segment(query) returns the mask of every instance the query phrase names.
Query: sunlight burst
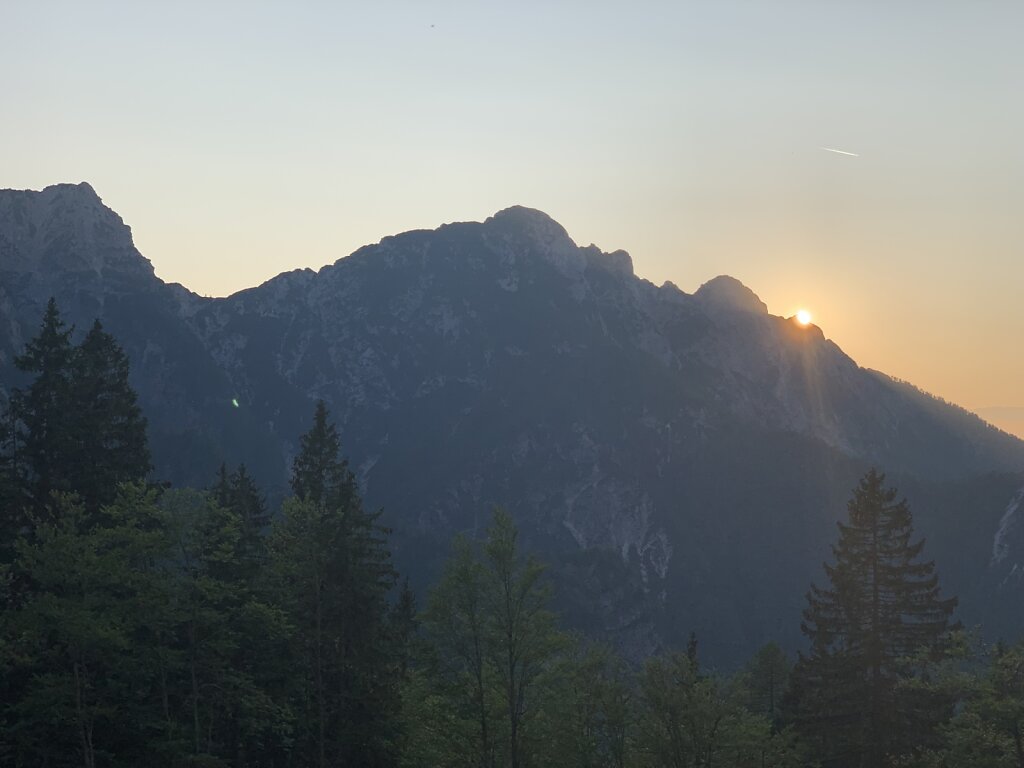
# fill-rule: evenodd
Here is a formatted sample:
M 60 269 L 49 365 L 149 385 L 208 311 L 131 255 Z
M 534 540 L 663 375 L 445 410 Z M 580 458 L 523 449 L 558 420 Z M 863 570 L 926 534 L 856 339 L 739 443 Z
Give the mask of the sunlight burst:
M 810 312 L 805 309 L 800 309 L 796 314 L 796 319 L 799 324 L 803 326 L 806 326 L 810 324 L 812 320 L 812 316 Z

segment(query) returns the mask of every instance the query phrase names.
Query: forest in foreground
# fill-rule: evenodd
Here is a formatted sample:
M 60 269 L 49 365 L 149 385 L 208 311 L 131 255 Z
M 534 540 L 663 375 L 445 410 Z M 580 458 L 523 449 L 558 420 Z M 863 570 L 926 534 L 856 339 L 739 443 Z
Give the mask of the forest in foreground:
M 364 506 L 326 406 L 319 402 L 292 466 L 291 496 L 272 511 L 245 466 L 212 468 L 209 489 L 172 489 L 152 479 L 145 422 L 128 381 L 128 359 L 97 321 L 77 345 L 52 299 L 39 332 L 16 362 L 29 383 L 11 393 L 4 410 L 0 497 L 0 764 L 17 766 L 460 766 L 479 768 L 547 766 L 741 767 L 1024 766 L 1024 644 L 987 646 L 955 621 L 956 600 L 942 595 L 934 566 L 913 534 L 911 511 L 877 471 L 867 473 L 853 492 L 822 580 L 809 588 L 803 626 L 807 646 L 794 659 L 770 643 L 737 672 L 726 676 L 702 665 L 699 635 L 638 665 L 560 626 L 542 564 L 520 548 L 512 515 L 499 509 L 482 539 L 453 540 L 446 566 L 420 605 L 390 562 L 388 532 Z

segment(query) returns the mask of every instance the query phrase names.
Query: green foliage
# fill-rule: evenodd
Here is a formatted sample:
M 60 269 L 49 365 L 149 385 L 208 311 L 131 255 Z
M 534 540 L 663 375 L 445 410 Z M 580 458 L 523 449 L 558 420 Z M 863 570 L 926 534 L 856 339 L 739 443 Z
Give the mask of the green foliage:
M 550 694 L 559 655 L 566 645 L 549 609 L 550 590 L 542 581 L 543 568 L 534 558 L 524 558 L 517 548 L 517 533 L 509 514 L 497 509 L 485 540 L 479 549 L 464 540 L 457 540 L 439 584 L 433 590 L 422 622 L 431 650 L 428 669 L 437 690 L 444 698 L 443 717 L 455 717 L 460 724 L 454 733 L 472 733 L 472 739 L 447 745 L 452 765 L 525 765 L 540 747 L 534 736 L 541 730 L 537 720 Z
M 120 481 L 148 466 L 143 441 L 118 441 L 127 423 L 145 429 L 128 390 L 109 386 L 128 371 L 116 348 L 97 326 L 87 337 L 81 356 L 71 355 L 70 390 L 92 393 L 93 410 L 64 412 L 59 443 L 54 429 L 40 435 L 39 407 L 18 424 L 43 459 L 28 464 L 31 494 L 49 486 L 47 504 L 26 507 L 25 523 L 8 529 L 18 538 L 0 565 L 0 594 L 2 598 L 0 756 L 11 765 L 158 765 L 343 764 L 380 766 L 396 764 L 399 681 L 408 669 L 408 651 L 415 628 L 415 602 L 407 586 L 393 610 L 386 599 L 395 579 L 378 516 L 364 511 L 324 410 L 297 463 L 297 485 L 312 492 L 288 501 L 268 541 L 263 537 L 268 520 L 262 496 L 243 466 L 229 475 L 224 468 L 212 495 L 192 490 L 157 492 Z M 42 340 L 64 340 L 54 304 Z M 20 403 L 49 402 L 42 387 L 34 387 Z M 84 434 L 91 418 L 119 428 Z M 129 444 L 137 452 L 135 470 L 117 474 L 130 464 L 123 454 Z M 96 455 L 93 464 L 82 452 L 86 447 Z M 54 495 L 54 485 L 75 493 Z
M 3 712 L 1 742 L 15 765 L 51 764 L 176 765 L 187 756 L 193 764 L 228 764 L 228 759 L 261 751 L 271 742 L 284 738 L 291 719 L 285 701 L 274 699 L 265 678 L 286 629 L 281 612 L 264 603 L 246 585 L 234 579 L 230 565 L 237 552 L 239 520 L 196 491 L 168 492 L 158 502 L 153 491 L 126 484 L 113 504 L 102 508 L 100 524 L 70 497 L 59 497 L 55 521 L 38 525 L 33 537 L 20 540 L 13 568 L 33 584 L 17 605 L 6 608 L 3 636 L 7 676 L 17 682 L 17 696 Z
M 174 641 L 171 645 L 176 664 L 168 671 L 179 684 L 181 733 L 193 755 L 209 761 L 241 755 L 287 735 L 292 720 L 287 702 L 275 701 L 261 679 L 270 670 L 253 662 L 271 662 L 276 648 L 282 647 L 288 627 L 282 611 L 267 603 L 252 588 L 246 572 L 237 566 L 243 553 L 242 519 L 234 510 L 217 505 L 212 498 L 195 490 L 170 491 L 160 499 L 171 556 L 176 566 L 171 574 L 174 593 L 167 615 L 173 618 Z
M 597 645 L 587 646 L 582 639 L 576 639 L 560 661 L 551 682 L 551 691 L 538 718 L 538 753 L 548 763 L 579 768 L 623 768 L 634 763 L 634 738 L 636 726 L 636 702 L 633 675 L 623 660 L 609 648 Z
M 768 717 L 748 711 L 744 705 L 750 694 L 737 685 L 730 685 L 714 677 L 701 675 L 692 654 L 674 654 L 649 660 L 641 674 L 639 683 L 641 700 L 638 742 L 642 765 L 661 768 L 697 768 L 702 766 L 725 765 L 741 768 L 796 768 L 805 764 L 791 733 L 774 733 Z
M 540 582 L 543 566 L 532 557 L 522 558 L 516 546 L 518 534 L 509 515 L 500 509 L 495 512 L 484 546 L 484 604 L 491 641 L 486 647 L 503 692 L 503 715 L 507 732 L 508 764 L 515 768 L 525 763 L 533 714 L 537 709 L 533 700 L 553 658 L 565 644 L 555 627 L 554 616 L 548 608 L 551 597 L 550 587 Z
M 979 768 L 1024 768 L 1024 641 L 1010 648 L 998 645 L 990 651 L 987 667 L 980 676 L 969 678 L 961 710 L 944 730 L 945 742 L 940 748 L 931 751 L 916 762 L 906 764 L 919 768 L 954 768 L 967 765 Z
M 404 768 L 477 768 L 495 765 L 492 757 L 481 758 L 478 725 L 457 699 L 458 692 L 454 687 L 441 685 L 431 670 L 413 668 L 406 679 L 402 691 L 400 758 L 398 764 Z
M 434 722 L 427 721 L 425 727 L 436 735 L 431 741 L 432 749 L 446 753 L 446 762 L 440 764 L 490 766 L 495 764 L 500 719 L 497 674 L 490 664 L 491 620 L 487 613 L 485 569 L 468 541 L 457 538 L 441 579 L 431 592 L 423 621 L 428 653 L 427 680 L 441 700 L 434 700 L 430 707 L 422 695 L 424 682 L 420 679 L 420 687 L 408 689 L 422 714 L 435 716 Z M 458 722 L 458 727 L 443 726 L 444 721 Z
M 792 664 L 783 650 L 773 642 L 762 647 L 749 662 L 741 674 L 739 682 L 744 693 L 745 705 L 750 712 L 764 716 L 771 725 L 773 731 L 778 731 L 781 724 L 781 707 L 784 693 L 788 687 Z
M 56 521 L 38 524 L 33 538 L 19 540 L 14 570 L 29 578 L 34 589 L 22 595 L 18 607 L 5 610 L 4 633 L 9 674 L 20 682 L 17 699 L 8 701 L 4 712 L 2 742 L 14 765 L 95 764 L 130 755 L 132 744 L 146 741 L 152 723 L 148 695 L 156 684 L 156 668 L 150 665 L 145 643 L 152 640 L 162 627 L 161 608 L 171 600 L 161 561 L 166 551 L 162 533 L 152 523 L 160 517 L 151 492 L 127 486 L 115 504 L 105 510 L 106 526 L 88 528 L 89 518 L 80 504 L 65 496 L 56 499 Z

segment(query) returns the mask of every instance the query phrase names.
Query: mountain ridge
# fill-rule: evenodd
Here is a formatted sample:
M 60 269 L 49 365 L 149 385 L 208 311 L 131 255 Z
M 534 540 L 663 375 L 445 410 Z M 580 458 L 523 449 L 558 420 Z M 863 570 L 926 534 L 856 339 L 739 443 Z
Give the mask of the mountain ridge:
M 160 280 L 134 245 L 124 222 L 99 227 L 84 202 L 80 219 L 46 218 L 44 242 L 20 237 L 9 192 L 0 192 L 0 248 L 49 248 L 52 270 L 16 271 L 39 253 L 0 259 L 0 383 L 17 384 L 9 359 L 36 329 L 44 300 L 54 294 L 70 320 L 82 326 L 99 315 L 132 357 L 132 378 L 150 422 L 157 471 L 177 484 L 207 485 L 220 461 L 245 461 L 275 497 L 284 492 L 289 465 L 316 398 L 327 401 L 369 503 L 384 508 L 397 559 L 421 585 L 431 580 L 452 533 L 483 527 L 493 504 L 506 505 L 517 517 L 525 540 L 548 557 L 574 623 L 642 654 L 695 630 L 733 659 L 767 638 L 796 644 L 800 598 L 823 560 L 849 490 L 868 463 L 881 465 L 920 508 L 920 528 L 949 562 L 954 586 L 966 596 L 984 596 L 993 626 L 1018 627 L 1005 609 L 1021 596 L 1013 567 L 1024 562 L 1024 539 L 1007 505 L 1024 481 L 1024 443 L 984 425 L 980 419 L 856 363 L 817 328 L 772 315 L 752 290 L 728 275 L 711 279 L 693 294 L 636 277 L 627 252 L 577 246 L 551 216 L 517 205 L 479 222 L 460 222 L 388 236 L 317 270 L 293 270 L 224 298 L 208 298 Z M 978 563 L 955 563 L 957 541 L 969 541 Z M 84 271 L 79 266 L 110 256 L 116 268 Z M 779 616 L 789 616 L 788 630 L 773 631 Z M 1007 557 L 992 563 L 996 538 Z M 88 197 L 92 188 L 62 191 Z

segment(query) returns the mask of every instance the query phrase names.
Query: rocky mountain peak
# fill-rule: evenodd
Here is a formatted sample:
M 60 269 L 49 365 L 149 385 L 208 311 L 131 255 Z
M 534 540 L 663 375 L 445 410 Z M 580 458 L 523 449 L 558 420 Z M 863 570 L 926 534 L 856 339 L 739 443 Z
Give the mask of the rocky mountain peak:
M 498 212 L 483 222 L 484 231 L 490 239 L 499 239 L 513 245 L 558 258 L 577 251 L 578 247 L 562 226 L 548 215 L 538 210 L 520 206 L 514 206 Z
M 88 203 L 102 205 L 101 199 L 94 189 L 88 182 L 83 181 L 78 183 L 58 183 L 44 188 L 39 194 L 47 199 L 62 198 L 68 200 L 76 200 L 82 203 Z
M 54 223 L 79 230 L 78 234 L 85 237 L 91 234 L 89 230 L 97 225 L 108 227 L 114 230 L 119 230 L 131 242 L 130 229 L 117 214 L 105 205 L 92 186 L 85 181 L 77 184 L 65 183 L 48 186 L 38 193 L 28 193 L 38 195 L 36 203 L 37 213 L 46 218 L 48 224 Z
M 622 249 L 607 254 L 594 245 L 579 247 L 571 238 L 564 227 L 548 215 L 539 210 L 517 205 L 499 211 L 484 221 L 485 230 L 498 233 L 506 240 L 527 247 L 544 255 L 564 273 L 576 277 L 588 267 L 595 267 L 628 276 L 633 276 L 633 267 L 630 255 Z
M 566 230 L 558 222 L 542 211 L 519 205 L 515 205 L 499 211 L 485 221 L 485 225 L 489 224 L 515 228 L 526 232 L 545 242 L 549 243 L 559 240 L 567 240 L 571 241 Z
M 732 311 L 740 311 L 761 314 L 767 314 L 768 308 L 752 290 L 747 287 L 740 281 L 728 275 L 721 275 L 703 284 L 694 294 L 695 298 L 707 304 Z
M 37 298 L 56 293 L 55 281 L 73 279 L 81 292 L 101 293 L 109 289 L 124 290 L 127 284 L 155 280 L 152 264 L 135 249 L 130 229 L 117 214 L 104 204 L 90 184 L 84 182 L 76 184 L 55 184 L 40 191 L 0 189 L 0 270 L 17 279 L 19 287 Z

